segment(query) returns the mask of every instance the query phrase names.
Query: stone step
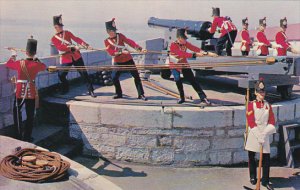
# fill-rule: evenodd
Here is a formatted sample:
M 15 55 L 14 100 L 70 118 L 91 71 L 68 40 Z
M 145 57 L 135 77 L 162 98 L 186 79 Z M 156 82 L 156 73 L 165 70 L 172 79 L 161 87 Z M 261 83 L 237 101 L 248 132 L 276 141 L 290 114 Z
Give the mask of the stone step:
M 64 127 L 68 127 L 69 121 L 69 115 L 70 113 L 69 108 L 66 103 L 67 101 L 68 100 L 53 98 L 44 98 L 42 101 L 42 105 L 40 109 L 38 114 L 40 117 L 39 116 L 39 121 L 42 123 L 46 123 L 60 126 Z
M 63 127 L 54 125 L 47 124 L 43 124 L 33 128 L 33 134 L 32 132 L 33 139 L 34 137 L 33 143 L 44 148 L 49 149 L 50 149 L 56 146 L 57 143 L 61 143 L 67 139 L 69 138 L 67 130 Z
M 65 156 L 69 158 L 72 158 L 81 154 L 82 150 L 82 145 L 76 141 L 75 141 L 72 143 L 70 142 L 66 144 L 63 144 L 57 147 L 50 151 L 53 151 Z

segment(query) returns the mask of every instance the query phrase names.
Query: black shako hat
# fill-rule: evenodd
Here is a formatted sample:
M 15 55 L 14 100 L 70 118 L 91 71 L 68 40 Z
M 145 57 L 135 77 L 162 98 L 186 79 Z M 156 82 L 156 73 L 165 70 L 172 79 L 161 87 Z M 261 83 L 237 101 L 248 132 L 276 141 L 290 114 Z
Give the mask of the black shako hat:
M 242 24 L 245 25 L 249 25 L 247 16 L 245 19 L 242 19 Z
M 55 25 L 64 26 L 62 22 L 62 15 L 57 15 L 59 16 L 53 16 L 53 25 Z
M 280 27 L 285 28 L 287 28 L 287 20 L 285 16 L 283 19 L 280 19 Z
M 212 16 L 220 16 L 220 8 L 216 7 L 212 7 Z
M 30 38 L 30 39 L 27 40 L 26 51 L 27 52 L 31 55 L 35 55 L 37 50 L 37 40 L 33 39 L 32 35 Z
M 187 34 L 186 28 L 181 28 L 177 29 L 176 37 L 179 38 L 181 38 L 188 39 Z
M 264 19 L 259 19 L 259 25 L 266 27 L 267 25 L 266 21 L 266 17 L 262 18 Z
M 112 20 L 107 22 L 105 22 L 106 30 L 111 30 L 116 31 L 117 30 L 115 22 L 115 18 L 112 18 Z
M 255 84 L 255 90 L 258 94 L 259 93 L 265 92 L 265 84 L 263 78 L 260 78 Z

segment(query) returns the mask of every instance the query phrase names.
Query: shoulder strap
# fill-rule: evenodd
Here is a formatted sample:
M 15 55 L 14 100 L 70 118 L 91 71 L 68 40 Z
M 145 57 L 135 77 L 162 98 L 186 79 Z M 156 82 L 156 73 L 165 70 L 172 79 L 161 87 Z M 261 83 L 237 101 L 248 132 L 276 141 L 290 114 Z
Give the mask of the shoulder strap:
M 26 76 L 27 80 L 31 82 L 31 79 L 29 73 L 25 64 L 25 60 L 22 60 L 21 63 L 21 67 L 22 71 Z
M 63 43 L 68 44 L 66 45 L 70 45 L 72 44 L 68 41 L 62 38 L 57 35 L 54 36 L 54 37 L 59 40 Z M 65 34 L 65 30 L 63 33 L 63 37 Z
M 126 49 L 126 47 L 124 46 L 120 46 L 119 43 L 119 34 L 117 34 L 117 40 L 115 44 L 111 39 L 107 38 L 109 39 L 107 39 L 110 45 L 114 46 L 116 48 Z

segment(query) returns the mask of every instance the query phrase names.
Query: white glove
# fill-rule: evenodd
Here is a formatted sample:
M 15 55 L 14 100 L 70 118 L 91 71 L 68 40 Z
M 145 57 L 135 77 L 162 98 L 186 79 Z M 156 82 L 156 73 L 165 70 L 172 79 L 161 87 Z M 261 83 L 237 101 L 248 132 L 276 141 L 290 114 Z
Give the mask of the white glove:
M 13 49 L 9 50 L 11 51 L 11 56 L 17 56 L 17 51 Z
M 263 144 L 265 141 L 265 137 L 264 133 L 260 132 L 261 131 L 257 128 L 259 127 L 255 127 L 251 129 L 251 131 L 257 139 L 260 144 Z
M 263 132 L 264 133 L 267 135 L 271 135 L 275 133 L 276 133 L 276 129 L 274 125 L 270 124 L 268 124 L 265 128 Z

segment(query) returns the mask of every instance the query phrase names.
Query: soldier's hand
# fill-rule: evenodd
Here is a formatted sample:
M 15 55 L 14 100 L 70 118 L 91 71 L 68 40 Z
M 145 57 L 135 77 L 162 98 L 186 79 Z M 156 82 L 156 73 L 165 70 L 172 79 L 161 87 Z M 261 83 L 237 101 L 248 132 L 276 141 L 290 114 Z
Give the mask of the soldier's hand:
M 94 48 L 88 45 L 86 49 L 89 50 L 93 50 Z
M 13 56 L 16 57 L 17 55 L 17 51 L 15 50 L 10 48 L 12 58 Z
M 205 55 L 201 52 L 197 52 L 199 53 L 196 53 L 196 57 L 203 57 Z
M 148 51 L 147 49 L 142 49 L 142 51 L 141 52 L 146 54 Z
M 218 57 L 218 54 L 210 52 L 208 52 L 208 56 L 213 57 Z
M 128 54 L 131 53 L 127 50 L 124 50 L 123 49 L 122 54 Z

